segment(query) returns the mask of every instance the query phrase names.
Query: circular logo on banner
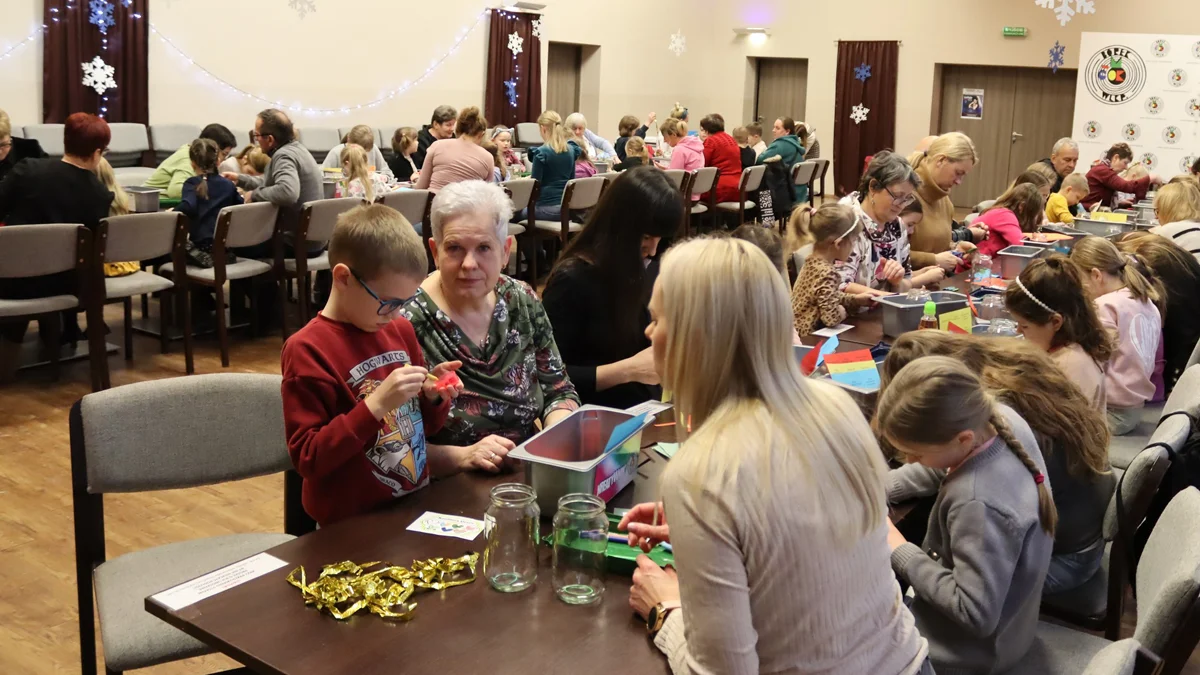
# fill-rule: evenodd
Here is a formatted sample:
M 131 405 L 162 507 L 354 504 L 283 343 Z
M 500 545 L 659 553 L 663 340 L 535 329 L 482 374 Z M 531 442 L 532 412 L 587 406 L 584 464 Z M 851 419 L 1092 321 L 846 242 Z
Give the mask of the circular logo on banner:
M 1194 156 L 1189 155 L 1182 159 L 1179 165 L 1179 171 L 1182 173 L 1189 173 L 1191 166 L 1195 163 L 1197 158 Z
M 1200 98 L 1191 98 L 1186 105 L 1186 111 L 1189 116 L 1196 118 L 1200 118 Z
M 1185 71 L 1181 69 L 1173 69 L 1169 75 L 1169 81 L 1172 86 L 1177 87 L 1181 87 L 1185 85 L 1187 81 L 1187 75 Z
M 1158 39 L 1153 42 L 1151 48 L 1153 54 L 1157 57 L 1164 57 L 1168 55 L 1170 51 L 1170 45 L 1165 39 Z
M 1154 115 L 1161 113 L 1162 107 L 1162 99 L 1156 96 L 1151 96 L 1146 101 L 1144 106 L 1147 113 Z
M 1085 123 L 1084 129 L 1084 133 L 1087 138 L 1092 139 L 1098 138 L 1102 131 L 1101 125 L 1096 121 L 1089 121 Z
M 1192 46 L 1192 53 L 1195 59 L 1200 59 L 1200 40 Z
M 1140 160 L 1141 164 L 1148 170 L 1153 171 L 1158 165 L 1158 159 L 1156 155 L 1152 153 L 1144 153 Z
M 1142 58 L 1130 48 L 1119 45 L 1114 45 L 1102 49 L 1092 56 L 1085 67 L 1087 88 L 1093 97 L 1106 104 L 1117 105 L 1127 102 L 1137 96 L 1146 84 L 1146 67 Z
M 1173 145 L 1177 144 L 1181 139 L 1181 133 L 1178 127 L 1174 126 L 1168 126 L 1163 130 L 1162 135 L 1163 140 L 1168 144 Z
M 1140 136 L 1141 131 L 1139 125 L 1132 123 L 1128 123 L 1122 129 L 1122 137 L 1128 141 L 1136 141 Z

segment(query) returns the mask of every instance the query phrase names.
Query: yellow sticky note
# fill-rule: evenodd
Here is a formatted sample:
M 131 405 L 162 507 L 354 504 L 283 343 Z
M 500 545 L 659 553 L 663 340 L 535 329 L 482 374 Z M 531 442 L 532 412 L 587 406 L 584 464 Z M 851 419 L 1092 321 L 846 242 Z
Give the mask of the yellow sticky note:
M 1096 212 L 1089 215 L 1092 220 L 1117 223 L 1127 223 L 1127 214 L 1108 212 Z
M 939 316 L 940 329 L 944 331 L 950 331 L 949 325 L 953 324 L 966 333 L 970 333 L 972 329 L 972 315 L 969 308 L 963 308 L 961 309 L 944 313 Z

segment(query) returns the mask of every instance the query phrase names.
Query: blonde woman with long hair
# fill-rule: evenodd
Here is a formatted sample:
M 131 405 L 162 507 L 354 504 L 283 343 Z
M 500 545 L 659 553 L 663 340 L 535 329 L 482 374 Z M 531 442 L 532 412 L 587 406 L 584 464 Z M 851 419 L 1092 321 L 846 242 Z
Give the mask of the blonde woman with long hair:
M 974 249 L 968 241 L 953 242 L 954 206 L 949 195 L 951 189 L 960 184 L 977 163 L 978 158 L 973 141 L 963 133 L 951 132 L 935 138 L 927 150 L 914 152 L 908 159 L 920 179 L 920 187 L 916 193 L 923 207 L 924 217 L 910 238 L 912 266 L 918 269 L 937 264 L 952 275 L 960 259 L 951 252 L 952 248 L 964 252 Z
M 878 436 L 910 464 L 889 472 L 887 494 L 892 503 L 936 495 L 922 543 L 909 543 L 893 525 L 889 534 L 892 568 L 916 593 L 911 607 L 921 634 L 929 641 L 930 657 L 938 672 L 989 674 L 1006 672 L 1023 659 L 1035 639 L 1042 589 L 1050 560 L 1057 517 L 1041 453 L 1030 428 L 1014 410 L 997 402 L 968 366 L 950 357 L 930 356 L 911 361 L 881 390 L 875 421 Z
M 535 219 L 557 221 L 561 219 L 561 202 L 566 183 L 575 178 L 576 169 L 575 165 L 582 149 L 577 145 L 568 143 L 569 134 L 558 113 L 554 111 L 545 111 L 539 117 L 537 121 L 545 145 L 530 150 L 529 154 L 532 165 L 532 177 L 539 182 L 540 188 L 538 200 L 535 206 Z
M 981 339 L 935 331 L 916 331 L 900 337 L 889 354 L 883 369 L 884 388 L 909 364 L 925 356 L 948 356 L 978 375 L 987 391 L 1001 402 L 1011 407 L 1030 427 L 1042 453 L 1058 516 L 1054 537 L 1054 549 L 1044 590 L 1045 594 L 1064 592 L 1082 585 L 1100 569 L 1104 550 L 1102 523 L 1116 483 L 1108 457 L 1109 432 L 1104 414 L 1055 363 L 1053 357 L 1029 340 L 1010 338 Z
M 647 330 L 662 385 L 673 392 L 677 419 L 691 421 L 678 427 L 683 444 L 662 475 L 662 503 L 637 505 L 621 522 L 634 546 L 668 539 L 674 547 L 677 574 L 660 569 L 645 556 L 639 558 L 629 603 L 647 620 L 657 646 L 666 653 L 673 673 L 868 673 L 882 675 L 928 673 L 925 641 L 917 634 L 888 563 L 884 459 L 867 423 L 850 397 L 837 388 L 805 380 L 792 353 L 788 286 L 764 253 L 745 240 L 704 238 L 683 243 L 667 253 L 650 300 L 651 322 Z

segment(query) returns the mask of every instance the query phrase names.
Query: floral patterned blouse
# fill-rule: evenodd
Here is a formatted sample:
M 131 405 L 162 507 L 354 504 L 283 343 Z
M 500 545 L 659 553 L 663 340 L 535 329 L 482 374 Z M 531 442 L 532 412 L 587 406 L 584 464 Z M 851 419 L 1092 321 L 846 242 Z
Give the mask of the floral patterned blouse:
M 863 227 L 862 233 L 854 243 L 853 249 L 847 259 L 836 264 L 841 279 L 840 288 L 844 289 L 849 283 L 857 283 L 876 289 L 884 289 L 885 283 L 878 280 L 875 275 L 875 270 L 881 259 L 886 258 L 895 260 L 904 266 L 906 276 L 911 275 L 910 247 L 905 226 L 898 219 L 880 226 L 865 213 L 859 200 L 859 193 L 853 192 L 842 199 L 838 203 L 851 206 Z
M 403 313 L 413 326 L 428 364 L 461 359 L 463 366 L 458 372 L 466 389 L 453 403 L 449 416 L 442 430 L 430 438 L 431 444 L 470 445 L 491 434 L 505 437 L 518 444 L 534 434 L 534 421 L 556 410 L 576 410 L 580 401 L 555 344 L 552 327 L 540 301 L 529 284 L 501 275 L 495 290 L 497 298 L 492 320 L 482 348 L 472 342 L 422 288 L 404 308 Z

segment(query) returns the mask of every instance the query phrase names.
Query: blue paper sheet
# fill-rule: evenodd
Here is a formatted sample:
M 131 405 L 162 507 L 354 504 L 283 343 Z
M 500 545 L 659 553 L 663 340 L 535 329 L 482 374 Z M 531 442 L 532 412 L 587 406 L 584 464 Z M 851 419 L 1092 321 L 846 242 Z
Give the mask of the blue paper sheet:
M 645 422 L 649 413 L 643 413 L 624 422 L 615 427 L 605 448 L 605 453 L 610 451 L 624 442 L 638 430 Z
M 819 366 L 823 363 L 825 355 L 836 352 L 835 351 L 839 345 L 838 337 L 835 335 L 831 337 L 822 345 L 816 362 L 816 366 Z
M 853 371 L 831 373 L 832 380 L 837 383 L 869 391 L 878 391 L 881 384 L 880 376 L 877 368 L 867 368 Z

